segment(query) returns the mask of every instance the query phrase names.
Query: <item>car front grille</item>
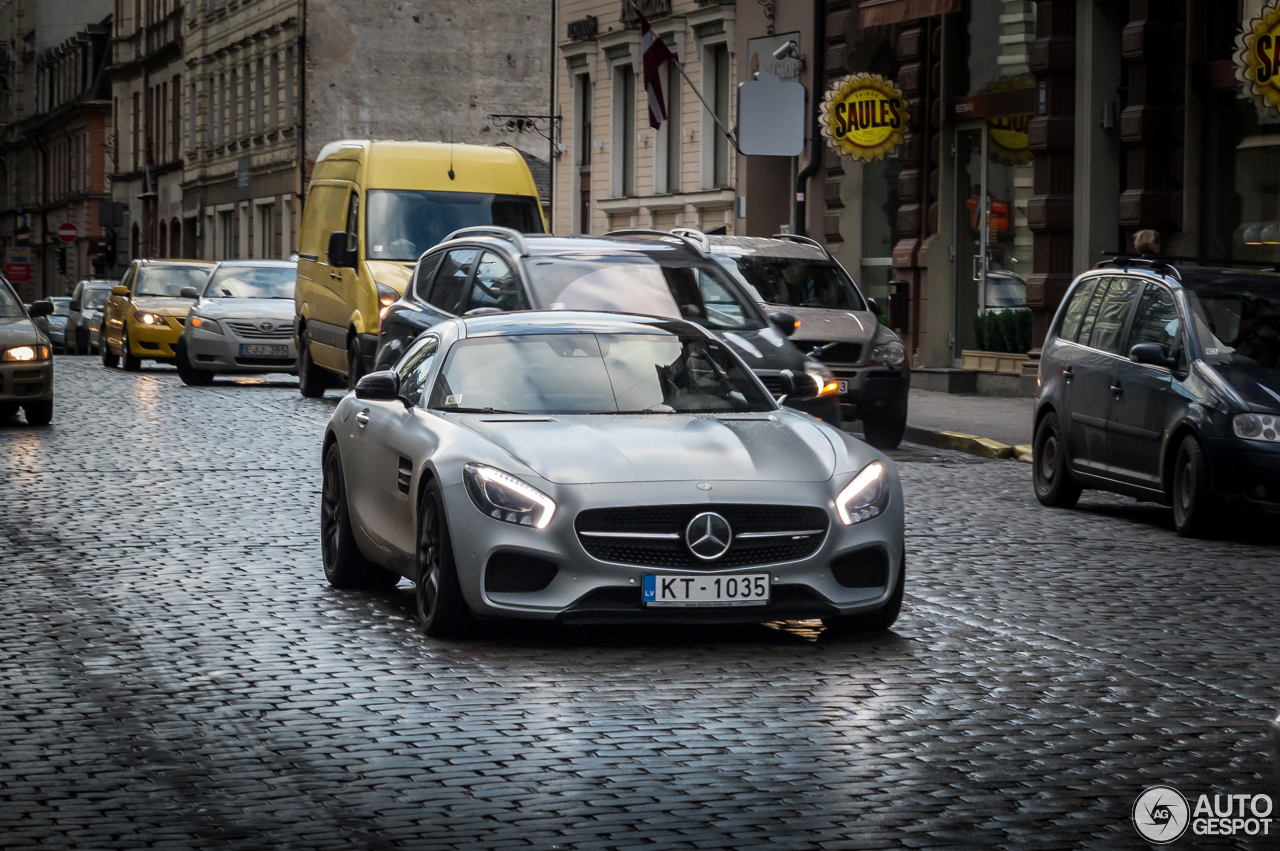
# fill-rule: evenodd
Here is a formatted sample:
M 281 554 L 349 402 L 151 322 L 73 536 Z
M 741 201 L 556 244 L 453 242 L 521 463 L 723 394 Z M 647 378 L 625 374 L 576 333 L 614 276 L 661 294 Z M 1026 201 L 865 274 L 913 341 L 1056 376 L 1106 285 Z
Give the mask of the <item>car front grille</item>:
M 243 339 L 277 340 L 286 341 L 293 338 L 293 330 L 291 324 L 286 321 L 264 331 L 257 322 L 241 321 L 228 321 L 227 324 L 237 336 Z
M 830 522 L 825 509 L 811 506 L 732 504 L 643 506 L 585 510 L 578 515 L 575 525 L 579 540 L 588 554 L 603 561 L 632 565 L 705 570 L 781 563 L 810 557 L 820 548 Z M 685 543 L 685 531 L 691 519 L 703 512 L 716 512 L 728 520 L 733 536 L 729 549 L 720 558 L 705 561 L 694 556 Z
M 860 361 L 862 354 L 862 345 L 857 343 L 810 341 L 795 341 L 796 345 L 803 353 L 810 354 L 819 361 L 826 365 L 837 364 L 856 364 Z

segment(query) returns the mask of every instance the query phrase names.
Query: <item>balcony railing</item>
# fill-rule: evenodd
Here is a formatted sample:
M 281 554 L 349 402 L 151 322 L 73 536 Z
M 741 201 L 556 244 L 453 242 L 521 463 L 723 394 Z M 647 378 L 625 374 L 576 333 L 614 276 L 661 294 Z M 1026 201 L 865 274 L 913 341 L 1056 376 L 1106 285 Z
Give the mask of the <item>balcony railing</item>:
M 671 0 L 635 0 L 635 4 L 639 7 L 641 13 L 650 20 L 671 15 Z M 621 21 L 628 29 L 638 25 L 638 19 L 635 9 L 632 4 L 632 0 L 622 0 L 621 7 Z

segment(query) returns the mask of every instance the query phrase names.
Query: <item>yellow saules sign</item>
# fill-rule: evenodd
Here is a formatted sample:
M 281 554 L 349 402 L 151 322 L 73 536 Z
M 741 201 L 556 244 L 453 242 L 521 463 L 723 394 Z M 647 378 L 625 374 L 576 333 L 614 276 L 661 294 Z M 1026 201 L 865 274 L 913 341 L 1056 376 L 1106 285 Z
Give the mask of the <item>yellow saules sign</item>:
M 901 144 L 907 124 L 907 113 L 904 95 L 894 83 L 879 75 L 861 73 L 838 78 L 829 88 L 820 107 L 822 132 L 830 145 L 842 155 L 865 162 L 883 159 Z
M 1260 107 L 1280 116 L 1280 0 L 1270 0 L 1262 8 L 1257 17 L 1244 23 L 1242 31 L 1237 37 L 1236 74 L 1246 92 L 1254 98 Z

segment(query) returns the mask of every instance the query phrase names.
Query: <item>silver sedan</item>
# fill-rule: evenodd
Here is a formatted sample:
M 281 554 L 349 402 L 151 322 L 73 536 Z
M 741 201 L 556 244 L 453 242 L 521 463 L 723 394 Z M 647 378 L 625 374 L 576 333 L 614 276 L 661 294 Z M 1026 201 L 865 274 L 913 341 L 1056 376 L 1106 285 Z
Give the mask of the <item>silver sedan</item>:
M 415 582 L 418 614 L 429 636 L 465 634 L 477 618 L 520 618 L 572 622 L 724 622 L 822 618 L 831 628 L 886 629 L 895 621 L 902 603 L 905 571 L 902 494 L 893 462 L 861 441 L 812 417 L 780 406 L 731 348 L 690 322 L 633 316 L 553 311 L 465 317 L 440 323 L 417 339 L 392 370 L 368 374 L 336 408 L 324 435 L 321 525 L 323 564 L 327 580 L 336 587 L 390 588 L 403 576 Z M 784 392 L 805 392 L 811 383 L 783 373 Z
M 292 328 L 296 263 L 292 261 L 247 260 L 222 262 L 217 265 L 202 290 L 186 288 L 184 296 L 199 299 L 188 314 L 182 334 L 175 348 L 175 360 L 182 380 L 189 385 L 206 385 L 218 374 L 296 372 L 297 354 Z

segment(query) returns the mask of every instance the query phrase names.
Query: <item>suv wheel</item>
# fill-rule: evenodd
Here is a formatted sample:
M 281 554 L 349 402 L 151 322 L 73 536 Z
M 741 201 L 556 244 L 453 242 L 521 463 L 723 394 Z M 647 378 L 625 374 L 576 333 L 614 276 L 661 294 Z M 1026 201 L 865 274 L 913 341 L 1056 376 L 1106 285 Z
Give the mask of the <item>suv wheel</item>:
M 1193 435 L 1187 434 L 1179 446 L 1174 468 L 1172 498 L 1175 526 L 1180 536 L 1188 537 L 1203 537 L 1217 518 L 1217 508 L 1211 490 L 1207 458 L 1199 440 Z
M 1042 504 L 1050 507 L 1069 508 L 1075 505 L 1083 489 L 1072 477 L 1068 468 L 1066 445 L 1056 412 L 1043 417 L 1035 434 L 1033 448 L 1033 479 L 1036 496 Z
M 347 390 L 354 390 L 360 379 L 365 375 L 364 362 L 360 350 L 359 340 L 353 336 L 348 342 L 347 355 Z
M 863 420 L 864 432 L 867 442 L 873 447 L 880 450 L 889 450 L 896 449 L 903 440 L 907 423 L 907 419 L 905 415 L 900 418 L 891 419 L 869 418 Z

